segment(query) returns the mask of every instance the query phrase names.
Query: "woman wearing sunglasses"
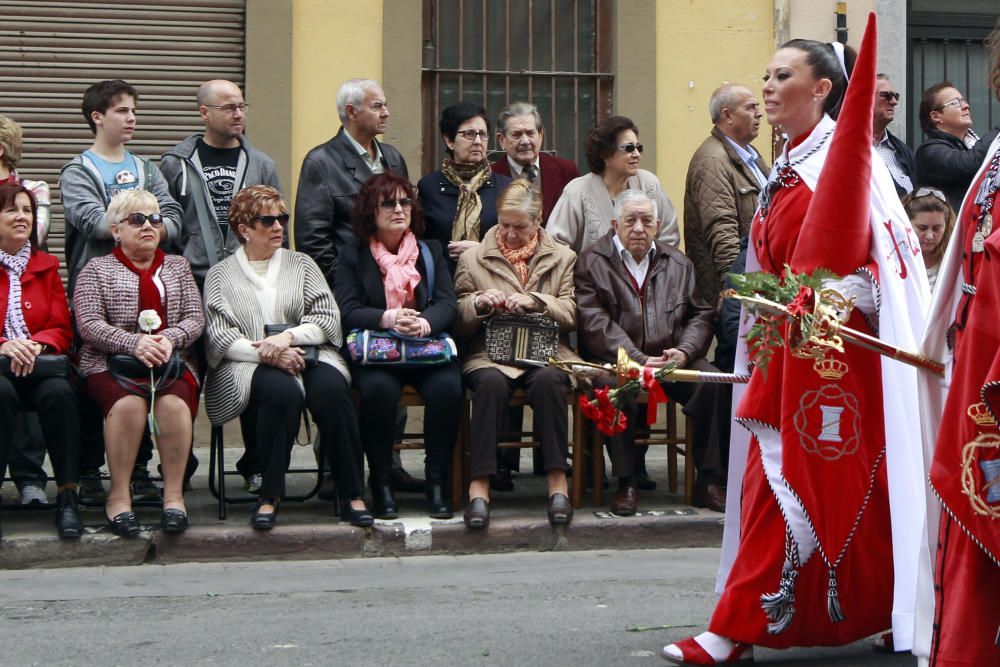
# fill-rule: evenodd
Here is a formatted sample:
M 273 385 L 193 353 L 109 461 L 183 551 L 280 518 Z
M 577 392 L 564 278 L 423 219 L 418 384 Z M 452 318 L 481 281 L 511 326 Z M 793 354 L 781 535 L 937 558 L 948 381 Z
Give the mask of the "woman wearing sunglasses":
M 447 154 L 439 170 L 429 173 L 418 181 L 418 189 L 427 227 L 426 238 L 438 240 L 448 250 L 448 269 L 453 276 L 458 259 L 462 253 L 478 244 L 489 229 L 497 224 L 496 198 L 498 194 L 510 181 L 509 177 L 493 173 L 487 159 L 489 138 L 488 121 L 485 108 L 470 102 L 461 102 L 443 109 L 438 126 L 446 146 Z
M 927 273 L 929 288 L 933 291 L 939 269 L 953 229 L 955 218 L 955 213 L 940 190 L 933 188 L 923 187 L 901 200 L 914 230 L 919 240 L 922 255 Z
M 359 242 L 342 248 L 334 289 L 342 312 L 344 330 L 361 329 L 390 330 L 404 336 L 427 337 L 450 331 L 457 315 L 456 298 L 443 253 L 437 241 L 417 241 L 424 231 L 424 221 L 414 188 L 405 178 L 390 172 L 371 177 L 356 196 L 354 212 L 354 226 Z M 393 519 L 399 514 L 391 483 L 393 445 L 396 433 L 396 415 L 404 385 L 414 386 L 424 401 L 425 467 L 425 488 L 429 515 L 436 519 L 451 518 L 452 512 L 447 500 L 448 471 L 458 431 L 462 392 L 461 372 L 457 360 L 445 364 L 400 366 L 359 365 L 353 368 L 354 384 L 360 396 L 360 420 L 362 439 L 369 463 L 375 516 Z
M 960 206 L 973 177 L 985 158 L 988 148 L 999 131 L 996 127 L 981 139 L 972 129 L 973 123 L 969 103 L 952 83 L 943 81 L 927 89 L 922 95 L 918 115 L 922 129 L 928 138 L 918 148 L 915 154 L 918 186 L 932 186 L 943 191 L 951 207 L 957 211 Z
M 164 253 L 158 248 L 166 233 L 155 195 L 146 190 L 130 189 L 115 196 L 108 207 L 107 219 L 115 245 L 111 254 L 93 259 L 81 271 L 76 282 L 73 302 L 78 330 L 83 341 L 79 367 L 89 394 L 104 412 L 105 449 L 112 486 L 106 502 L 106 516 L 114 534 L 133 538 L 141 528 L 131 504 L 130 479 L 149 413 L 153 412 L 159 432 L 155 439 L 163 473 L 163 511 L 160 523 L 165 533 L 181 533 L 189 524 L 183 495 L 183 477 L 191 446 L 193 420 L 197 412 L 199 390 L 193 345 L 204 329 L 204 316 L 199 293 L 186 259 Z M 150 380 L 143 374 L 124 379 L 110 364 L 121 359 L 112 355 L 130 355 L 157 377 L 154 404 L 150 407 Z M 155 311 L 156 317 L 146 317 L 146 311 Z
M 585 141 L 585 153 L 591 172 L 572 180 L 564 189 L 549 218 L 546 230 L 555 240 L 568 246 L 578 253 L 610 232 L 615 198 L 626 189 L 642 191 L 657 203 L 662 222 L 656 241 L 667 245 L 678 246 L 679 238 L 676 212 L 655 174 L 638 167 L 644 146 L 638 141 L 638 128 L 630 119 L 622 116 L 614 116 L 601 122 L 590 131 Z
M 210 367 L 206 383 L 206 412 L 215 426 L 239 417 L 247 452 L 254 452 L 263 469 L 259 500 L 249 519 L 255 530 L 273 529 L 285 489 L 285 475 L 289 466 L 292 443 L 298 433 L 304 406 L 308 408 L 321 433 L 324 455 L 331 459 L 337 474 L 337 486 L 342 503 L 341 518 L 356 526 L 370 526 L 374 520 L 362 501 L 360 437 L 350 390 L 350 373 L 338 350 L 342 343 L 340 310 L 318 266 L 309 256 L 282 248 L 283 234 L 290 220 L 286 205 L 277 189 L 259 184 L 240 191 L 231 202 L 229 214 L 230 233 L 237 235 L 241 248 L 208 271 L 205 287 L 207 359 Z

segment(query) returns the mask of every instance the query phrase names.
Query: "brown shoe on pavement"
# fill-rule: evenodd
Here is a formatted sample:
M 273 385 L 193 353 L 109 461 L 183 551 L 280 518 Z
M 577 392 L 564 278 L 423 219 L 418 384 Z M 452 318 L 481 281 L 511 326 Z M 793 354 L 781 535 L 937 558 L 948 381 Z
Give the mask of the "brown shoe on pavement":
M 637 510 L 637 488 L 625 485 L 619 486 L 610 506 L 610 511 L 617 516 L 631 516 L 635 514 Z
M 711 482 L 706 484 L 700 484 L 696 483 L 692 499 L 692 504 L 696 507 L 706 508 L 716 512 L 725 513 L 726 491 L 719 483 Z

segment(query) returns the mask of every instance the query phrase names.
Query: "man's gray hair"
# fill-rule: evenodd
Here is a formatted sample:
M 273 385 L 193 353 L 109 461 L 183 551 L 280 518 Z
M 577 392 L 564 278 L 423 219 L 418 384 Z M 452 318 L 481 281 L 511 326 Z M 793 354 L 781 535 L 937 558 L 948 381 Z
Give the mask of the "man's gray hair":
M 379 82 L 371 79 L 355 78 L 345 81 L 338 90 L 336 98 L 336 105 L 341 124 L 346 125 L 348 121 L 346 109 L 347 105 L 359 107 L 363 104 L 366 90 L 374 87 L 381 88 Z
M 659 220 L 657 203 L 644 192 L 638 190 L 626 189 L 616 197 L 614 204 L 613 219 L 620 222 L 625 205 L 632 202 L 637 202 L 648 203 L 651 207 L 654 220 Z
M 876 76 L 877 80 L 886 80 L 886 81 L 890 80 L 890 78 L 888 74 L 880 72 Z
M 734 83 L 736 84 L 725 84 L 716 89 L 712 94 L 709 105 L 710 116 L 713 124 L 717 124 L 721 119 L 721 114 L 724 108 L 734 109 L 737 101 L 738 93 L 745 91 L 749 91 L 748 87 L 742 84 Z
M 542 118 L 536 106 L 528 102 L 519 101 L 509 104 L 499 113 L 496 130 L 500 134 L 505 134 L 507 122 L 512 118 L 523 115 L 532 114 L 535 121 L 536 129 L 540 132 L 544 129 Z

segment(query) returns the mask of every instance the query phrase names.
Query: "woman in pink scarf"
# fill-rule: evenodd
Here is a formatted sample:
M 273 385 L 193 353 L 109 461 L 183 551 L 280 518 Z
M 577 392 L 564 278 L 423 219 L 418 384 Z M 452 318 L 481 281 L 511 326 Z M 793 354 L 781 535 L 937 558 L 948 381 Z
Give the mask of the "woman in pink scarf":
M 413 185 L 395 173 L 387 172 L 373 176 L 361 189 L 355 201 L 354 224 L 359 243 L 341 248 L 335 284 L 335 296 L 340 307 L 345 336 L 353 329 L 392 330 L 404 336 L 425 337 L 449 331 L 457 315 L 455 294 L 440 243 L 432 240 L 418 241 L 426 227 Z M 424 401 L 426 494 L 428 511 L 432 518 L 449 518 L 453 515 L 446 496 L 452 449 L 457 437 L 462 396 L 461 373 L 456 360 L 446 364 L 423 366 L 356 366 L 352 368 L 353 383 L 360 396 L 360 430 L 370 469 L 374 514 L 380 518 L 396 518 L 399 510 L 391 486 L 392 451 L 396 433 L 396 414 L 404 386 L 409 385 L 418 391 Z M 428 256 L 433 266 L 425 265 Z

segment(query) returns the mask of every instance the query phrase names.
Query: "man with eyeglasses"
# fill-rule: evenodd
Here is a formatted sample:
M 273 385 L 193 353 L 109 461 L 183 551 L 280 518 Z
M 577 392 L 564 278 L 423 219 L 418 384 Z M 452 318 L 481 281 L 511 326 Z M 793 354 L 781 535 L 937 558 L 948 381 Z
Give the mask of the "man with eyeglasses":
M 973 177 L 985 158 L 990 144 L 998 133 L 998 126 L 981 138 L 972 131 L 973 122 L 968 101 L 952 83 L 944 80 L 923 92 L 919 110 L 919 120 L 927 139 L 916 151 L 917 185 L 936 187 L 944 192 L 951 207 L 958 211 Z
M 166 178 L 170 192 L 183 209 L 182 232 L 173 248 L 189 260 L 196 281 L 201 289 L 208 270 L 236 250 L 240 244 L 230 232 L 228 213 L 232 197 L 242 189 L 254 185 L 268 185 L 280 191 L 280 184 L 275 164 L 271 158 L 250 144 L 244 136 L 248 107 L 239 86 L 227 80 L 210 80 L 201 85 L 197 94 L 197 105 L 205 130 L 192 135 L 167 151 L 161 159 L 160 168 Z
M 888 75 L 877 73 L 876 92 L 873 115 L 873 144 L 877 152 L 886 164 L 893 179 L 897 193 L 901 198 L 913 191 L 913 181 L 916 168 L 913 152 L 906 144 L 888 130 L 888 126 L 894 119 L 895 108 L 900 103 L 900 93 L 894 90 Z

